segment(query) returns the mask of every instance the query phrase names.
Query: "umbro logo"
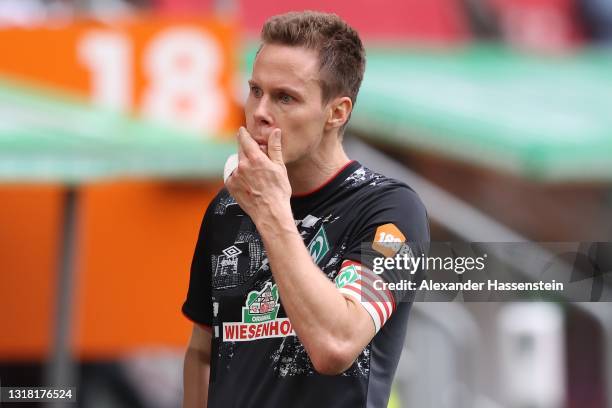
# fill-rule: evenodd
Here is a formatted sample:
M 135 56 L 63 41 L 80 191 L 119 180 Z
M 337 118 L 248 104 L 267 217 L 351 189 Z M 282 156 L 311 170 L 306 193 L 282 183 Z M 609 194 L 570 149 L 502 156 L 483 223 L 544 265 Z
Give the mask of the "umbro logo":
M 239 248 L 234 245 L 231 246 L 227 248 L 222 251 L 225 256 L 229 258 L 236 256 L 242 253 L 242 252 Z

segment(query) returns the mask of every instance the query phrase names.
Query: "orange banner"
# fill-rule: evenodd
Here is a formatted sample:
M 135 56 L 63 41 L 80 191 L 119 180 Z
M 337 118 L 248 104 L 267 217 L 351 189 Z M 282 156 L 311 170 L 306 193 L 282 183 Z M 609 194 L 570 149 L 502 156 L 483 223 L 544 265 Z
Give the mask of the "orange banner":
M 126 111 L 147 119 L 173 124 L 203 134 L 222 134 L 235 130 L 240 120 L 240 111 L 234 97 L 236 62 L 236 30 L 233 23 L 213 19 L 191 18 L 174 18 L 147 16 L 127 19 L 107 26 L 97 22 L 74 22 L 67 26 L 28 29 L 14 28 L 0 30 L 0 76 L 13 77 L 71 91 L 90 97 L 93 102 L 103 106 Z

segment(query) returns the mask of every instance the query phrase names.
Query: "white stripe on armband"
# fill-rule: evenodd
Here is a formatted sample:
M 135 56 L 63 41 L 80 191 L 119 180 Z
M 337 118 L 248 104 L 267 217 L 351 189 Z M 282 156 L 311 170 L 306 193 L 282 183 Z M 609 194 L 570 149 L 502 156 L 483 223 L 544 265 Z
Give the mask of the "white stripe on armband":
M 382 278 L 372 272 L 367 268 L 356 262 L 347 260 L 343 262 L 340 270 L 335 280 L 336 285 L 343 295 L 351 297 L 359 302 L 369 314 L 373 321 L 377 333 L 390 317 L 395 308 L 394 298 L 389 290 L 376 290 L 373 282 Z

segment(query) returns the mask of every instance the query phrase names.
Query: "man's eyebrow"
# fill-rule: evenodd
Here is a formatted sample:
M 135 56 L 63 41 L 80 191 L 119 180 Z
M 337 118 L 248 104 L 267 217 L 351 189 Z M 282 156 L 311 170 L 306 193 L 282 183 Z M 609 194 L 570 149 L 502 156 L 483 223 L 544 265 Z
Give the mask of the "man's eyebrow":
M 291 94 L 293 94 L 299 97 L 301 97 L 303 93 L 301 92 L 297 89 L 290 86 L 284 85 L 283 85 L 276 87 L 272 88 L 272 92 L 274 93 L 281 92 L 285 92 Z M 254 80 L 249 78 L 248 82 L 249 86 L 261 86 Z

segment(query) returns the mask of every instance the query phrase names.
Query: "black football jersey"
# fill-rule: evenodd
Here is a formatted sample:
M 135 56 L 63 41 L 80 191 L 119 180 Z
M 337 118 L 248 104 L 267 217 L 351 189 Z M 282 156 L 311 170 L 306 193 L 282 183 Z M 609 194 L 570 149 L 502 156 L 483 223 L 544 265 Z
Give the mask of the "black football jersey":
M 391 385 L 404 342 L 407 320 L 411 301 L 387 290 L 373 290 L 374 279 L 389 281 L 400 280 L 401 274 L 372 274 L 371 256 L 365 256 L 364 247 L 381 256 L 392 256 L 401 250 L 421 254 L 427 251 L 429 240 L 429 228 L 425 208 L 415 192 L 406 185 L 370 170 L 353 160 L 317 191 L 291 198 L 291 205 L 296 225 L 314 262 L 345 296 L 353 296 L 360 301 L 372 318 L 377 333 L 349 369 L 337 376 L 322 375 L 316 372 L 285 311 L 260 237 L 253 222 L 242 210 L 226 189 L 222 189 L 209 205 L 203 220 L 192 263 L 188 293 L 182 311 L 191 321 L 211 327 L 213 335 L 208 407 L 270 407 L 383 408 L 387 406 Z

